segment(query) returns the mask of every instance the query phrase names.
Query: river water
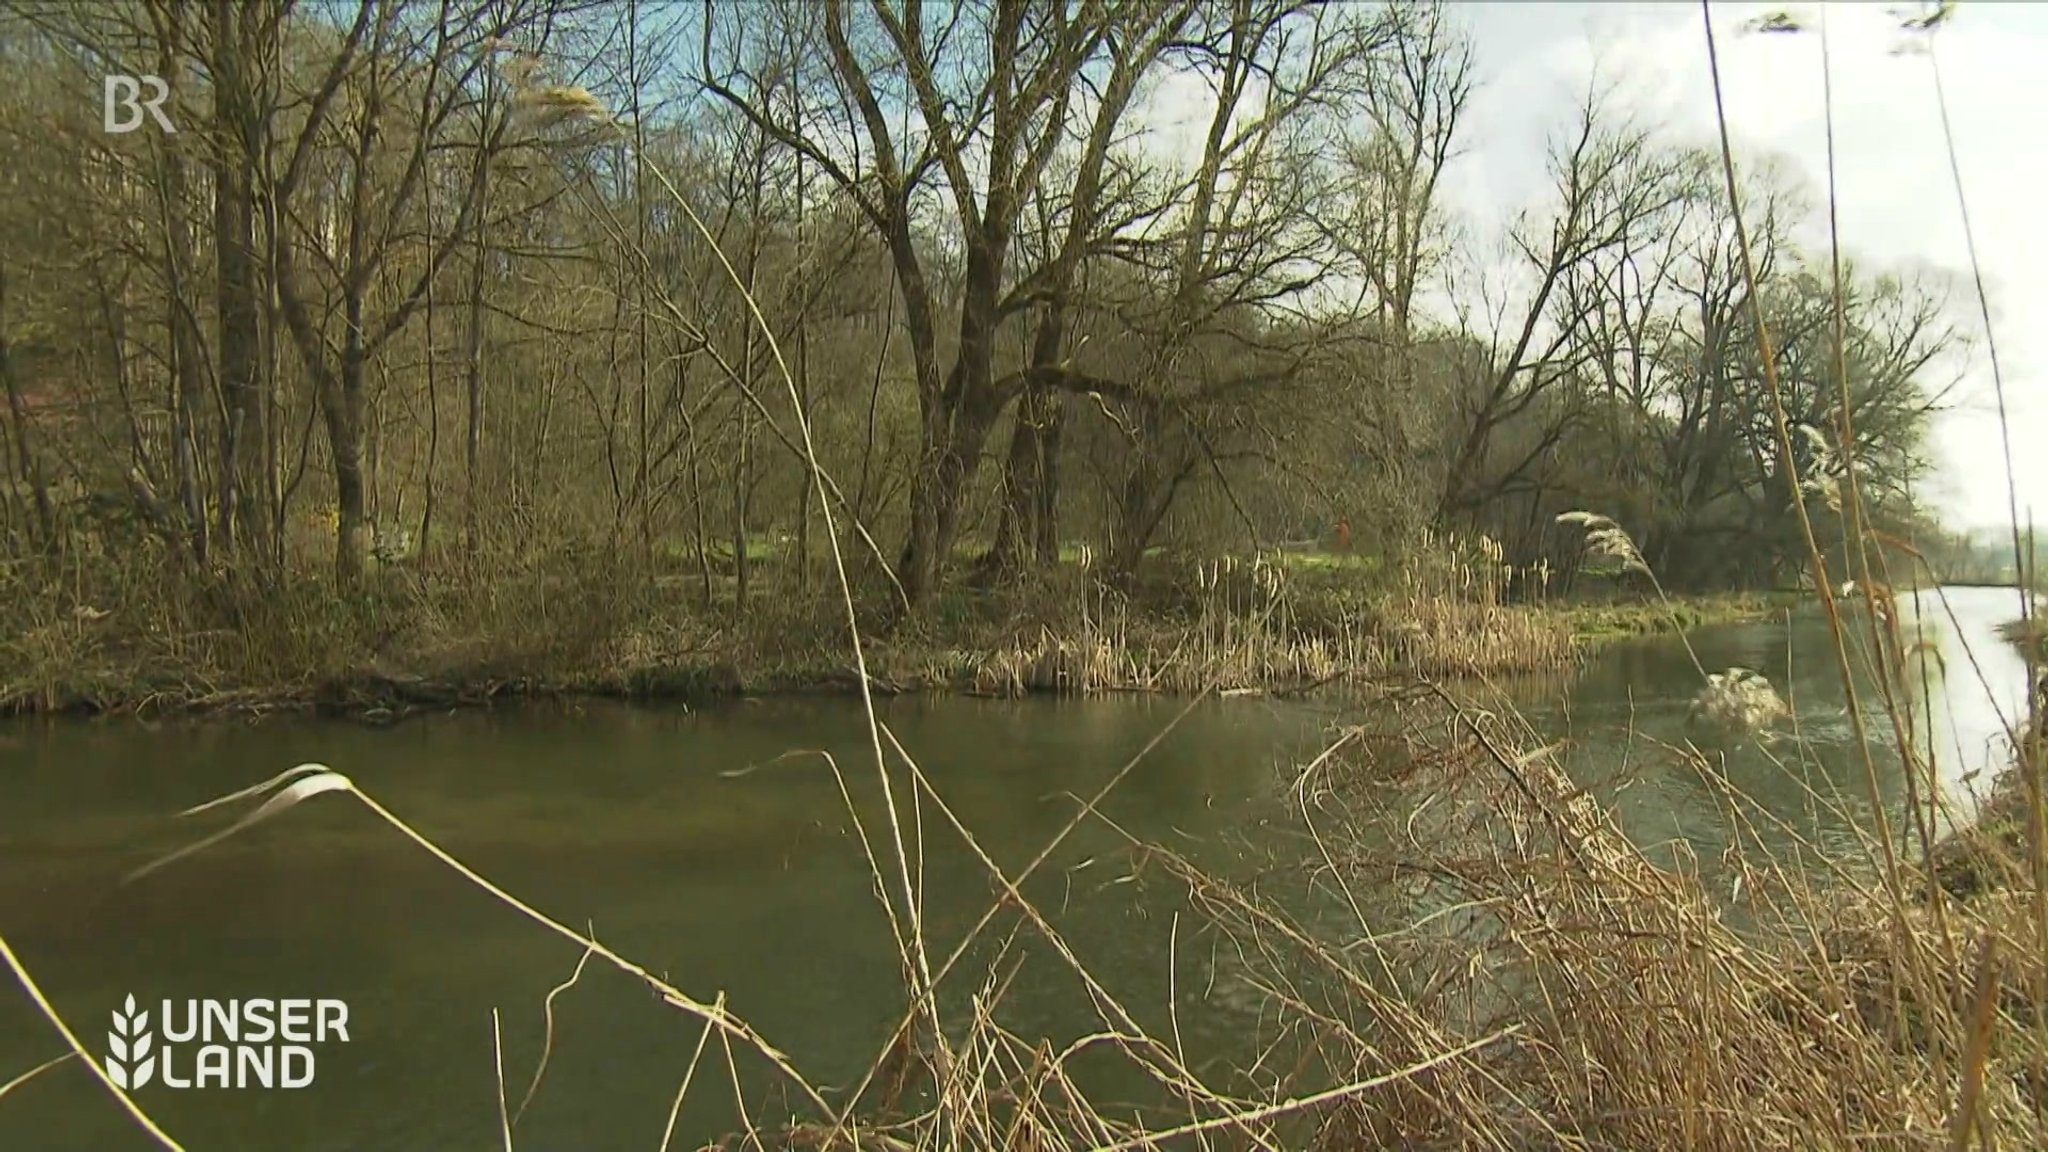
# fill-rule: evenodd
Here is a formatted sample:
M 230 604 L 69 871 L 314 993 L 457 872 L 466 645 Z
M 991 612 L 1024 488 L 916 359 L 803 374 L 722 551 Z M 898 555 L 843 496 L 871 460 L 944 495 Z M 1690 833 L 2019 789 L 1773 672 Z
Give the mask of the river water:
M 273 821 L 124 887 L 123 874 L 232 821 L 222 810 L 179 821 L 174 813 L 309 760 L 329 764 L 463 861 L 559 920 L 582 926 L 706 1002 L 719 995 L 821 1085 L 857 1078 L 901 1010 L 903 982 L 828 752 L 874 834 L 883 807 L 857 701 L 793 696 L 701 711 L 613 706 L 515 708 L 417 719 L 384 729 L 313 720 L 23 723 L 0 727 L 0 929 L 90 1050 L 103 1053 L 110 1014 L 131 995 L 156 1017 L 164 999 L 338 998 L 349 1008 L 348 1041 L 315 1045 L 315 1080 L 297 1090 L 141 1087 L 136 1099 L 192 1150 L 498 1149 L 494 1008 L 511 1104 L 523 1098 L 544 1039 L 543 998 L 575 969 L 579 950 L 484 896 L 345 795 L 320 795 Z M 1179 701 L 1134 696 L 1076 700 L 901 699 L 881 702 L 882 716 L 989 855 L 1013 873 L 1062 828 L 1076 807 L 1184 710 Z M 1700 778 L 1644 751 L 1680 737 L 1699 675 L 1680 641 L 1659 636 L 1608 647 L 1573 680 L 1533 679 L 1501 686 L 1547 738 L 1568 738 L 1570 771 L 1609 797 L 1637 842 L 1714 858 L 1730 838 L 1723 806 Z M 1286 817 L 1289 775 L 1348 714 L 1343 702 L 1230 699 L 1196 705 L 1129 774 L 1104 809 L 1131 832 L 1226 873 Z M 699 1029 L 633 981 L 595 962 L 559 997 L 548 1075 L 516 1127 L 520 1152 L 656 1148 Z M 1149 1024 L 1177 986 L 1181 1029 L 1198 1065 L 1221 1057 L 1256 1024 L 1258 998 L 1216 982 L 1164 885 L 1131 884 L 1120 837 L 1092 821 L 1081 828 L 1028 888 L 1092 969 Z M 1708 671 L 1736 665 L 1763 671 L 1788 692 L 1804 736 L 1792 761 L 1736 748 L 1724 777 L 1780 820 L 1783 834 L 1824 842 L 1870 820 L 1864 769 L 1824 624 L 1797 615 L 1694 632 L 1688 639 Z M 2025 666 L 1993 630 L 2019 610 L 2012 590 L 1956 589 L 1918 613 L 1936 656 L 1925 657 L 1938 774 L 1946 797 L 1963 813 L 2000 761 L 2004 727 L 2024 706 Z M 83 1068 L 62 1066 L 0 1097 L 0 1150 L 108 1152 L 151 1147 Z M 925 924 L 943 954 L 990 903 L 991 883 L 958 838 L 927 809 L 922 829 Z M 1089 1026 L 1069 978 L 1035 964 L 1004 1001 L 1004 1022 L 1021 1035 L 1070 1038 Z M 0 1085 L 65 1049 L 15 987 L 0 981 Z M 695 1148 L 732 1119 L 722 1057 L 693 1089 L 672 1147 Z M 1887 817 L 1902 831 L 1905 794 L 1890 724 L 1863 693 Z

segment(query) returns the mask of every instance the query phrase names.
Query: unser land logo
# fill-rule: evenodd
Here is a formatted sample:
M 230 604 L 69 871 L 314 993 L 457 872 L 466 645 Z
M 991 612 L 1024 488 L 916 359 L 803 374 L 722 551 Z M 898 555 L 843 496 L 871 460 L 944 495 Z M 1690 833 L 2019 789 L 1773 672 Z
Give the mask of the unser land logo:
M 152 1012 L 139 1007 L 132 993 L 113 1011 L 104 1066 L 110 1080 L 123 1090 L 137 1090 L 155 1081 L 171 1088 L 302 1088 L 312 1083 L 316 1073 L 314 1045 L 349 1041 L 347 1004 L 333 999 L 268 999 L 160 1001 L 154 1021 L 162 1031 L 152 1028 Z

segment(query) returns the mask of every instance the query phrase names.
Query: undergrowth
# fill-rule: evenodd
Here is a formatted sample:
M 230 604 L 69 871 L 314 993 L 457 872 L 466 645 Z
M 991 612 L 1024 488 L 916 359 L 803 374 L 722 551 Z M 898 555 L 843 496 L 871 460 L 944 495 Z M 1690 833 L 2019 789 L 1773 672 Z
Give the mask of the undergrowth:
M 281 577 L 192 580 L 170 563 L 99 548 L 0 572 L 0 712 L 116 711 L 170 708 L 262 710 L 315 704 L 373 713 L 545 693 L 694 698 L 727 692 L 851 688 L 855 676 L 843 644 L 844 621 L 829 582 L 800 587 L 792 571 L 761 563 L 756 576 L 769 589 L 742 609 L 706 594 L 699 581 L 606 561 L 598 548 L 489 567 L 486 575 L 393 568 L 350 595 L 338 595 L 329 577 L 294 568 Z M 1433 544 L 1386 576 L 1342 568 L 1301 570 L 1267 554 L 1155 561 L 1130 588 L 1112 589 L 1084 564 L 1067 564 L 1002 587 L 952 587 L 932 610 L 870 637 L 871 675 L 886 690 L 957 689 L 982 693 L 1292 689 L 1395 671 L 1461 676 L 1560 667 L 1576 659 L 1584 621 L 1575 609 L 1504 602 L 1497 580 L 1476 580 L 1451 545 Z M 887 617 L 884 588 L 857 588 L 862 620 Z

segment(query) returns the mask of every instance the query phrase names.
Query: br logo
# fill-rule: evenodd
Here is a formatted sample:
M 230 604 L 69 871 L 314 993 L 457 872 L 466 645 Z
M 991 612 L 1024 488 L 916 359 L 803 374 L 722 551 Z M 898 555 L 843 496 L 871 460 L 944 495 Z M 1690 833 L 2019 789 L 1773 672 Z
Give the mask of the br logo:
M 175 133 L 176 129 L 162 108 L 170 94 L 168 83 L 160 77 L 152 75 L 137 76 L 110 74 L 104 78 L 103 124 L 105 131 L 112 134 L 130 133 L 143 126 L 146 111 L 165 133 Z M 142 98 L 145 87 L 151 93 L 147 99 Z

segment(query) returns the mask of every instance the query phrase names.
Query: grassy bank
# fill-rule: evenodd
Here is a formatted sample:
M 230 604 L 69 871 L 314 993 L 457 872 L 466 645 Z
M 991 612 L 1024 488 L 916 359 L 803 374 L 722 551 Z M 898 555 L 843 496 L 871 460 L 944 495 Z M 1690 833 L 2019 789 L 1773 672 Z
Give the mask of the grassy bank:
M 735 609 L 728 585 L 626 572 L 502 571 L 486 581 L 394 570 L 351 597 L 311 574 L 261 588 L 161 579 L 116 581 L 80 573 L 15 573 L 0 625 L 0 713 L 319 709 L 374 717 L 526 696 L 583 695 L 688 701 L 739 693 L 852 690 L 858 682 L 845 640 L 843 607 L 821 580 L 802 587 L 790 571 L 762 563 L 746 610 Z M 1759 615 L 1768 602 L 1748 595 L 1684 600 L 1673 611 L 1634 595 L 1510 602 L 1489 565 L 1446 544 L 1394 564 L 1318 553 L 1152 560 L 1126 592 L 1103 587 L 1080 558 L 1019 587 L 954 587 L 923 617 L 868 636 L 867 664 L 874 687 L 885 692 L 941 690 L 993 694 L 1114 691 L 1296 691 L 1327 683 L 1404 674 L 1450 677 L 1562 667 L 1602 640 Z M 886 591 L 876 589 L 861 604 L 866 619 L 887 616 Z
M 1587 643 L 1649 635 L 1669 634 L 1705 627 L 1762 619 L 1785 610 L 1795 599 L 1782 594 L 1737 592 L 1714 596 L 1703 595 L 1674 597 L 1667 603 L 1640 598 L 1622 601 L 1584 602 L 1560 607 L 1577 638 Z
M 2000 628 L 2001 635 L 2021 650 L 2037 663 L 2048 662 L 2048 626 L 2038 614 L 2009 622 Z

